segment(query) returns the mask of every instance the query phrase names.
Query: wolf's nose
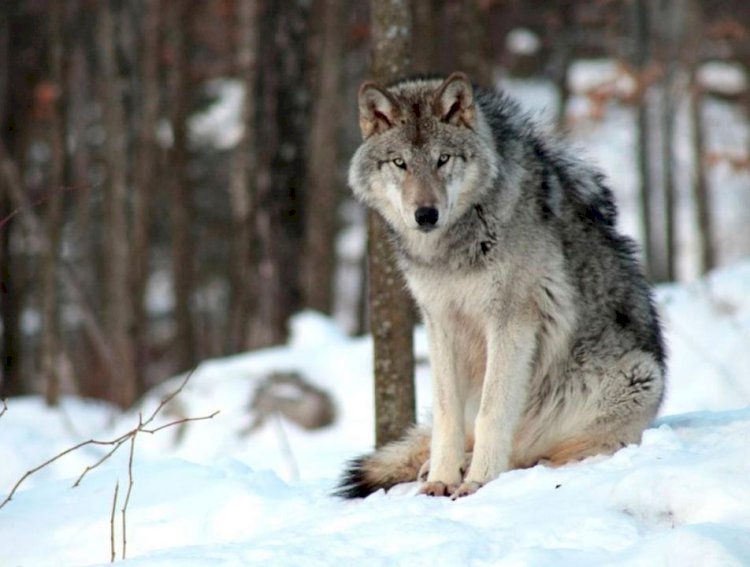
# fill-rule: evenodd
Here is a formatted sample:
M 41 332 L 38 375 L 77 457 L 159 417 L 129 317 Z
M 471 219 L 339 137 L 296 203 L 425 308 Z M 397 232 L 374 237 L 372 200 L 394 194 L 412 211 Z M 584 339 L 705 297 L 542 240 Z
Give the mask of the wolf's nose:
M 432 207 L 418 207 L 415 212 L 415 219 L 420 228 L 425 229 L 433 228 L 437 224 L 439 213 L 437 209 Z

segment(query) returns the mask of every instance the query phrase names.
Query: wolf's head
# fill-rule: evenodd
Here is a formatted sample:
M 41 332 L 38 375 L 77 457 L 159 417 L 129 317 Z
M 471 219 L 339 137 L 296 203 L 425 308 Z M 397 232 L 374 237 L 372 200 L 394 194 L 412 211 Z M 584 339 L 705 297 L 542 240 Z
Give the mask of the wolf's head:
M 497 156 L 489 129 L 475 101 L 472 86 L 464 73 L 454 73 L 446 79 L 406 80 L 386 89 L 368 80 L 359 89 L 359 119 L 363 142 L 353 157 L 349 173 L 349 183 L 358 198 L 381 213 L 389 224 L 399 233 L 441 231 L 462 215 L 481 191 L 492 183 L 497 171 Z

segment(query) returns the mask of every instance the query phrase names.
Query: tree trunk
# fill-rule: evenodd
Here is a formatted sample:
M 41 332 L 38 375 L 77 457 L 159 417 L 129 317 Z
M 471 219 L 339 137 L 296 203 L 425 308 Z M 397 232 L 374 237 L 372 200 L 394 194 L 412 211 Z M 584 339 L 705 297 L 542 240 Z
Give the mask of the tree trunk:
M 704 129 L 701 110 L 702 110 L 703 94 L 696 76 L 697 70 L 700 63 L 698 45 L 694 43 L 687 46 L 690 70 L 690 77 L 689 110 L 691 126 L 691 142 L 694 166 L 693 193 L 694 205 L 696 209 L 698 236 L 700 244 L 700 259 L 699 266 L 701 273 L 705 273 L 716 267 L 716 256 L 712 214 L 712 201 L 704 164 L 705 152 Z M 702 17 L 700 3 L 696 0 L 690 0 L 688 29 L 690 37 L 697 38 L 702 37 Z
M 264 142 L 259 158 L 259 176 L 257 182 L 257 202 L 255 222 L 259 244 L 258 286 L 257 308 L 253 322 L 251 345 L 259 347 L 285 342 L 288 334 L 287 324 L 291 315 L 303 305 L 300 272 L 304 211 L 304 193 L 306 170 L 304 158 L 308 127 L 309 91 L 306 55 L 306 43 L 309 19 L 309 3 L 303 0 L 266 3 L 261 33 L 263 49 L 261 92 L 261 138 Z
M 60 330 L 60 302 L 58 280 L 60 246 L 62 222 L 62 195 L 59 190 L 64 183 L 65 147 L 64 112 L 67 74 L 64 63 L 65 49 L 65 0 L 54 0 L 49 20 L 49 78 L 57 91 L 57 99 L 54 103 L 47 127 L 47 133 L 50 149 L 50 169 L 48 177 L 50 196 L 47 202 L 46 220 L 49 244 L 43 255 L 42 282 L 41 288 L 42 300 L 42 326 L 41 365 L 42 375 L 45 382 L 45 398 L 48 405 L 58 405 L 60 390 L 60 354 L 62 348 Z
M 676 277 L 675 257 L 676 253 L 676 234 L 675 211 L 676 190 L 674 181 L 675 161 L 674 139 L 675 135 L 675 121 L 677 106 L 675 93 L 677 69 L 679 62 L 677 50 L 681 16 L 676 0 L 661 0 L 659 21 L 661 22 L 660 39 L 660 58 L 664 73 L 660 86 L 661 100 L 661 148 L 662 185 L 664 208 L 664 223 L 663 242 L 661 247 L 662 255 L 656 267 L 654 277 L 656 281 L 674 281 Z
M 139 119 L 136 169 L 134 173 L 133 208 L 133 244 L 131 250 L 131 286 L 133 302 L 133 338 L 138 395 L 143 393 L 148 386 L 146 382 L 148 359 L 148 316 L 146 304 L 146 292 L 149 274 L 150 227 L 153 197 L 157 190 L 157 158 L 159 149 L 156 140 L 155 129 L 159 114 L 160 89 L 159 84 L 159 56 L 160 0 L 146 0 L 141 20 L 142 38 L 140 45 L 140 105 L 141 113 Z
M 475 82 L 481 85 L 492 86 L 492 59 L 489 47 L 489 38 L 487 28 L 487 14 L 481 9 L 479 0 L 460 0 L 458 10 L 458 22 L 455 30 L 458 53 L 458 61 L 459 69 L 464 72 Z
M 319 59 L 318 78 L 309 142 L 308 161 L 313 166 L 309 168 L 305 212 L 304 283 L 306 307 L 328 314 L 332 311 L 335 262 L 334 242 L 337 225 L 337 211 L 339 200 L 339 188 L 337 172 L 338 153 L 338 136 L 342 103 L 340 89 L 340 76 L 343 52 L 343 0 L 323 0 L 322 51 Z
M 415 0 L 411 2 L 413 9 L 413 36 L 412 41 L 413 64 L 412 72 L 421 73 L 427 74 L 439 71 L 437 48 L 439 20 L 442 13 L 442 0 Z
M 370 321 L 374 344 L 375 397 L 376 413 L 376 445 L 380 446 L 400 438 L 415 419 L 414 365 L 413 342 L 414 308 L 394 259 L 384 219 L 371 210 L 368 219 L 368 264 Z M 374 79 L 383 84 L 405 75 L 411 70 L 411 45 L 412 27 L 410 3 L 399 0 L 371 0 L 372 33 L 372 74 Z
M 570 89 L 568 83 L 568 73 L 573 57 L 573 41 L 574 31 L 573 12 L 574 6 L 570 0 L 564 0 L 559 3 L 557 12 L 559 21 L 553 56 L 553 74 L 559 97 L 559 103 L 556 121 L 557 128 L 562 131 L 565 127 L 567 106 L 570 96 Z
M 127 220 L 127 181 L 126 177 L 127 165 L 126 130 L 120 80 L 116 57 L 117 29 L 114 18 L 120 16 L 110 2 L 103 1 L 98 5 L 97 42 L 99 47 L 101 88 L 106 135 L 105 146 L 107 177 L 105 184 L 104 224 L 106 231 L 104 242 L 104 326 L 113 345 L 120 367 L 120 382 L 110 385 L 110 395 L 112 400 L 122 407 L 129 407 L 135 400 L 137 391 L 132 340 L 130 333 L 133 313 L 129 284 L 129 259 Z
M 636 151 L 639 175 L 639 198 L 643 246 L 642 251 L 647 274 L 652 278 L 654 274 L 654 254 L 653 245 L 651 180 L 652 164 L 650 150 L 648 95 L 647 70 L 650 57 L 649 48 L 649 16 L 647 0 L 634 0 L 631 5 L 632 47 L 632 60 L 638 76 L 637 95 L 635 106 L 637 114 L 637 144 Z
M 188 173 L 189 157 L 187 123 L 190 105 L 189 54 L 188 32 L 191 24 L 191 8 L 189 0 L 175 0 L 169 3 L 173 62 L 170 87 L 171 95 L 173 141 L 170 163 L 172 173 L 170 210 L 171 214 L 172 246 L 172 273 L 175 302 L 176 336 L 176 359 L 179 370 L 184 371 L 193 367 L 199 359 L 195 337 L 192 312 L 192 296 L 194 288 L 194 246 L 192 230 L 193 220 L 192 195 Z
M 18 395 L 29 392 L 29 386 L 23 379 L 20 366 L 22 346 L 21 341 L 20 315 L 23 304 L 22 294 L 17 284 L 19 268 L 18 258 L 13 253 L 12 243 L 17 229 L 12 222 L 6 222 L 14 207 L 7 181 L 0 178 L 0 250 L 0 311 L 2 334 L 2 345 L 0 365 L 2 372 L 0 376 L 0 397 Z M 19 29 L 15 16 L 15 3 L 5 2 L 0 5 L 0 127 L 0 138 L 11 151 L 15 150 L 18 131 L 24 122 L 22 102 L 27 94 L 19 91 L 25 90 L 25 81 L 20 81 L 16 78 L 22 75 L 22 60 L 17 53 L 17 44 L 24 35 L 24 30 Z
M 241 0 L 238 4 L 239 45 L 238 54 L 238 66 L 245 88 L 242 115 L 244 133 L 232 157 L 230 185 L 230 198 L 233 222 L 232 256 L 230 274 L 230 300 L 227 347 L 230 354 L 248 348 L 248 335 L 250 314 L 251 288 L 254 284 L 252 276 L 252 242 L 253 234 L 251 221 L 257 149 L 257 99 L 259 32 L 259 0 Z

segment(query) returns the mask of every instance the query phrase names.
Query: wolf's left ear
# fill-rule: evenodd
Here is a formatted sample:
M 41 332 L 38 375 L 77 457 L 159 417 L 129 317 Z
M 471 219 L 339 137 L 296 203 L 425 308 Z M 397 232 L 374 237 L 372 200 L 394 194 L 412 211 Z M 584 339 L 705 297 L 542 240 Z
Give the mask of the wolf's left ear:
M 473 95 L 473 89 L 467 76 L 460 72 L 453 72 L 442 84 L 435 93 L 434 106 L 434 112 L 444 122 L 455 125 L 468 127 L 473 129 L 476 123 L 476 116 Z
M 363 139 L 367 139 L 372 135 L 389 129 L 394 126 L 400 112 L 398 104 L 389 93 L 373 82 L 367 81 L 361 85 L 358 96 L 359 112 L 359 121 Z

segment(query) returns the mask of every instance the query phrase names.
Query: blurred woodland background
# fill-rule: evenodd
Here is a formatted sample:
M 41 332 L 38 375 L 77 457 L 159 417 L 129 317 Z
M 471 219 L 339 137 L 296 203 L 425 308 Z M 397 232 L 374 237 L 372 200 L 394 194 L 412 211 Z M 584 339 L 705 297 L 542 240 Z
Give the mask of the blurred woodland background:
M 366 330 L 363 212 L 351 203 L 345 183 L 347 162 L 359 142 L 355 94 L 360 81 L 371 77 L 372 20 L 369 0 L 3 0 L 0 7 L 0 306 L 2 369 L 0 397 L 43 392 L 52 404 L 62 392 L 97 397 L 128 407 L 150 386 L 205 359 L 285 342 L 289 317 L 303 308 L 334 314 L 356 334 Z M 680 273 L 675 210 L 677 184 L 687 184 L 692 195 L 697 273 L 750 252 L 750 228 L 727 244 L 718 237 L 712 202 L 721 191 L 749 191 L 750 142 L 724 153 L 709 150 L 705 140 L 707 100 L 732 106 L 747 126 L 750 111 L 750 2 L 744 0 L 411 0 L 400 15 L 407 55 L 400 68 L 415 73 L 465 71 L 480 85 L 520 79 L 538 81 L 555 90 L 557 127 L 567 131 L 577 127 L 566 111 L 571 93 L 570 70 L 581 60 L 608 60 L 615 77 L 576 94 L 585 98 L 590 119 L 601 119 L 611 105 L 628 109 L 634 125 L 641 241 L 649 277 L 658 282 L 698 275 Z M 692 169 L 686 176 L 675 158 L 678 108 L 687 116 Z M 710 168 L 724 167 L 746 182 L 727 187 L 711 184 Z M 738 80 L 711 80 L 712 73 L 732 77 Z M 741 211 L 750 227 L 750 210 Z

